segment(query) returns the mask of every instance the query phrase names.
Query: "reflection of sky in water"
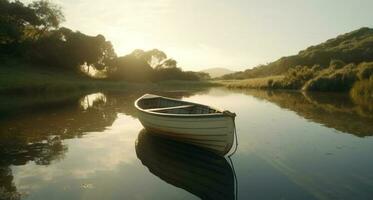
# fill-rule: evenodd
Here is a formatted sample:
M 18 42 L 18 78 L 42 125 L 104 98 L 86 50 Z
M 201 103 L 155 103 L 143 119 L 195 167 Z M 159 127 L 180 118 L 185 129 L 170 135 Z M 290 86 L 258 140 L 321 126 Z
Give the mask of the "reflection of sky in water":
M 156 177 L 151 175 L 146 168 L 142 166 L 135 153 L 135 141 L 139 132 L 141 125 L 138 120 L 126 115 L 120 114 L 114 124 L 105 131 L 89 133 L 81 139 L 72 139 L 64 140 L 64 144 L 68 145 L 68 151 L 62 161 L 53 161 L 51 165 L 45 166 L 36 165 L 31 162 L 24 166 L 16 166 L 12 167 L 15 185 L 17 186 L 19 192 L 28 195 L 29 199 L 37 199 L 41 198 L 54 199 L 143 199 L 164 198 L 183 197 L 187 199 L 191 198 L 191 195 L 177 188 L 171 189 L 169 185 L 164 183 Z M 147 188 L 148 192 L 142 193 L 143 188 Z
M 373 150 L 373 137 L 360 137 L 328 127 L 321 123 L 316 123 L 314 119 L 306 119 L 298 112 L 291 109 L 283 108 L 275 99 L 282 97 L 275 95 L 272 103 L 244 93 L 233 92 L 223 89 L 213 89 L 206 93 L 199 93 L 183 99 L 198 102 L 233 111 L 237 113 L 236 123 L 239 140 L 239 148 L 233 159 L 239 184 L 239 199 L 319 199 L 365 199 L 372 195 L 373 181 L 373 161 L 371 157 Z M 59 160 L 53 160 L 51 165 L 46 166 L 36 165 L 32 162 L 19 166 L 12 166 L 15 184 L 19 192 L 29 194 L 28 199 L 188 199 L 195 198 L 192 194 L 168 184 L 152 174 L 147 168 L 142 165 L 135 152 L 135 141 L 142 127 L 138 120 L 122 113 L 118 115 L 114 123 L 101 132 L 84 133 L 83 138 L 62 140 L 68 149 L 63 158 Z M 82 108 L 86 109 L 95 104 L 95 99 L 105 99 L 104 102 L 109 102 L 110 97 L 99 93 L 85 97 Z M 352 115 L 349 121 L 362 119 Z M 320 113 L 318 109 L 306 111 Z M 304 103 L 302 99 L 293 103 Z M 339 121 L 342 125 L 345 121 Z M 128 105 L 133 106 L 131 101 Z

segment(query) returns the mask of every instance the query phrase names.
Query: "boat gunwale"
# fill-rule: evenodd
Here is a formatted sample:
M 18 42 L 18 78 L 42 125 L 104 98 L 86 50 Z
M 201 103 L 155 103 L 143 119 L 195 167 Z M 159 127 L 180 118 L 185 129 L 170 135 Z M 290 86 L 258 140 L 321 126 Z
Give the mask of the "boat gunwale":
M 189 104 L 201 106 L 205 107 L 218 111 L 218 113 L 198 114 L 179 114 L 167 113 L 153 112 L 142 108 L 138 105 L 139 101 L 143 100 L 145 96 L 150 95 L 152 95 L 153 94 L 144 94 L 144 95 L 137 99 L 134 104 L 135 104 L 135 106 L 138 110 L 148 114 L 165 117 L 172 117 L 191 118 L 209 118 L 224 117 L 228 117 L 222 110 L 205 105 L 197 103 L 187 101 L 183 101 L 179 99 L 177 99 L 161 96 L 157 95 L 153 95 L 153 96 L 157 96 L 153 98 L 161 98 L 171 100 L 173 101 L 186 102 Z

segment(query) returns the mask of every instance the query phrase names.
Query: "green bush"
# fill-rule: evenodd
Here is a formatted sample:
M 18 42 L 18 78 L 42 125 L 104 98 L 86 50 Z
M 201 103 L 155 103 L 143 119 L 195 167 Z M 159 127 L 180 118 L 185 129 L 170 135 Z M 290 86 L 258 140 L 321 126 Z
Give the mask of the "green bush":
M 315 65 L 311 67 L 305 66 L 299 66 L 289 69 L 284 78 L 274 81 L 268 80 L 267 84 L 268 88 L 277 89 L 299 89 L 313 91 L 334 91 L 345 92 L 350 90 L 356 81 L 370 79 L 368 78 L 373 77 L 373 62 L 366 62 L 356 65 L 352 63 L 345 65 L 343 61 L 339 60 L 332 60 L 329 67 L 324 68 L 319 65 Z
M 331 67 L 333 69 L 339 69 L 343 68 L 346 64 L 341 60 L 334 59 L 330 61 L 329 67 Z
M 312 79 L 305 84 L 303 88 L 304 90 L 315 91 L 346 91 L 350 90 L 356 80 L 358 80 L 356 73 L 356 65 L 352 64 L 349 64 L 340 69 L 336 70 L 333 70 L 333 67 L 327 69 L 322 72 L 316 77 Z
M 271 88 L 274 82 L 273 79 L 269 79 L 267 82 L 268 88 Z
M 306 82 L 316 76 L 319 70 L 320 70 L 319 66 L 308 67 L 306 66 L 297 66 L 297 67 L 290 69 L 285 76 L 284 79 L 279 82 L 272 84 L 273 88 L 296 89 L 301 89 Z
M 357 74 L 360 80 L 368 79 L 373 76 L 373 62 L 370 62 L 368 63 L 365 62 L 358 65 L 358 74 Z
M 363 105 L 366 110 L 373 111 L 373 78 L 368 79 L 370 80 L 365 80 L 356 82 L 352 88 L 350 92 L 350 94 L 354 102 L 355 101 L 357 104 L 362 105 Z

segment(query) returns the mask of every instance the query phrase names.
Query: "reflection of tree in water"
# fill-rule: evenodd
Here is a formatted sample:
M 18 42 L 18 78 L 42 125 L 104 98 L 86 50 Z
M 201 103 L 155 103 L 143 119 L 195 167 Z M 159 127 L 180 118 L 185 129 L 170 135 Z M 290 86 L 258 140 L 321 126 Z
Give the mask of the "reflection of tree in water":
M 369 136 L 373 136 L 373 113 L 366 110 L 360 105 L 352 101 L 348 95 L 344 94 L 316 93 L 307 93 L 303 94 L 299 92 L 264 91 L 262 90 L 245 90 L 244 93 L 251 95 L 259 99 L 262 99 L 274 103 L 282 108 L 286 108 L 295 112 L 299 115 L 307 119 L 337 130 L 355 135 L 359 137 Z
M 46 103 L 37 106 L 31 109 L 30 108 L 24 113 L 18 113 L 9 117 L 5 120 L 0 120 L 0 138 L 7 136 L 17 135 L 18 138 L 27 138 L 27 141 L 37 141 L 46 140 L 48 136 L 58 136 L 62 139 L 77 137 L 81 137 L 84 133 L 91 132 L 99 132 L 105 130 L 106 127 L 111 126 L 117 117 L 117 113 L 122 113 L 136 117 L 136 110 L 133 104 L 136 99 L 146 92 L 116 93 L 111 93 L 98 93 L 87 95 L 83 97 L 71 99 L 65 102 L 58 102 L 54 104 Z M 165 95 L 176 98 L 179 98 L 191 95 L 194 92 L 157 92 L 157 94 Z M 9 141 L 15 138 L 5 138 Z M 15 112 L 20 109 L 14 108 Z
M 57 102 L 54 104 L 47 103 L 41 106 L 40 105 L 27 109 L 34 111 L 25 113 L 10 114 L 8 119 L 0 121 L 0 192 L 0 199 L 19 199 L 20 197 L 13 183 L 13 178 L 10 167 L 12 165 L 24 165 L 31 161 L 38 165 L 49 165 L 52 161 L 62 159 L 67 150 L 67 146 L 63 144 L 62 140 L 67 138 L 80 137 L 86 132 L 95 131 L 102 131 L 114 121 L 116 117 L 116 113 L 105 108 L 105 103 L 100 100 L 95 100 L 86 107 L 82 107 L 78 97 L 75 101 Z
M 0 143 L 0 158 L 1 156 L 0 165 L 23 165 L 30 161 L 34 161 L 37 165 L 49 165 L 52 160 L 56 160 L 62 157 L 63 153 L 67 151 L 67 147 L 63 145 L 59 137 L 49 138 L 45 140 L 29 142 L 24 139 L 28 138 L 16 138 L 16 136 L 11 139 L 4 140 L 3 137 Z
M 13 183 L 13 177 L 11 169 L 7 166 L 1 166 L 0 164 L 0 199 L 9 200 L 13 200 L 20 199 L 20 194 L 18 193 L 16 188 L 14 184 Z
M 100 132 L 105 130 L 105 128 L 111 126 L 117 117 L 117 113 L 122 113 L 136 117 L 136 111 L 133 104 L 136 99 L 146 92 L 131 93 L 96 93 L 81 97 L 73 97 L 65 100 L 48 102 L 48 99 L 40 101 L 34 105 L 26 101 L 35 99 L 21 97 L 17 99 L 22 101 L 13 101 L 10 110 L 7 104 L 0 105 L 0 111 L 7 111 L 0 120 L 0 199 L 19 199 L 20 197 L 13 183 L 13 178 L 10 165 L 24 165 L 31 161 L 38 165 L 48 165 L 53 161 L 62 159 L 67 150 L 67 146 L 61 142 L 65 139 L 80 137 L 89 132 Z M 184 92 L 172 92 L 167 95 L 177 98 L 193 94 Z
M 81 99 L 77 98 L 74 102 L 69 102 L 69 104 L 59 103 L 57 105 L 50 105 L 34 108 L 34 112 L 22 113 L 7 120 L 0 121 L 0 130 L 2 134 L 7 133 L 11 135 L 17 135 L 21 138 L 26 138 L 31 141 L 36 140 L 36 141 L 45 140 L 47 136 L 59 136 L 63 139 L 83 136 L 84 132 L 103 131 L 108 125 L 109 127 L 116 118 L 116 113 L 106 107 L 106 104 L 100 101 L 95 101 L 89 107 L 83 108 L 80 103 Z
M 30 161 L 34 161 L 37 165 L 49 165 L 51 161 L 59 159 L 63 156 L 67 149 L 62 143 L 59 137 L 49 138 L 43 141 L 27 142 L 27 138 L 20 138 L 16 135 L 11 138 L 1 138 L 0 145 L 0 199 L 20 199 L 20 194 L 16 190 L 16 188 L 13 183 L 13 176 L 10 167 L 12 165 L 24 165 Z

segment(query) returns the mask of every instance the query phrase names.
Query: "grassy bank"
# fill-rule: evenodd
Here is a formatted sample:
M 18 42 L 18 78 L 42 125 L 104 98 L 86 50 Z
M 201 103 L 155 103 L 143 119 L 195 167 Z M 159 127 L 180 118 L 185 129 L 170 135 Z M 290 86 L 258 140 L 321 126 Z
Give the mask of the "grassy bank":
M 206 81 L 166 81 L 154 83 L 149 82 L 145 83 L 137 83 L 121 81 L 111 81 L 99 79 L 95 79 L 88 77 L 78 75 L 72 72 L 60 71 L 56 69 L 47 69 L 44 67 L 40 67 L 9 60 L 1 60 L 2 62 L 0 73 L 0 93 L 30 93 L 34 94 L 51 93 L 77 93 L 102 90 L 109 91 L 117 91 L 151 89 L 155 90 L 160 89 L 190 89 L 204 87 L 216 86 L 218 84 Z
M 311 68 L 303 66 L 298 66 L 290 70 L 282 76 L 272 76 L 257 78 L 253 78 L 241 80 L 222 80 L 218 82 L 229 88 L 244 88 L 267 89 L 275 89 L 298 90 L 309 91 L 332 92 L 348 92 L 353 88 L 356 83 L 363 81 L 368 81 L 369 79 L 373 79 L 373 62 L 364 62 L 357 65 L 352 63 L 348 64 L 345 64 L 341 61 L 333 61 L 328 68 L 322 68 L 319 66 L 315 66 Z M 372 87 L 369 85 L 364 87 L 367 88 Z
M 75 73 L 52 68 L 47 70 L 46 68 L 8 60 L 4 62 L 0 72 L 0 92 L 3 93 L 64 93 L 68 92 L 70 93 L 101 89 L 127 90 L 129 87 L 134 88 L 141 87 L 142 84 L 129 83 L 123 82 L 115 82 L 89 78 L 90 77 L 81 76 Z
M 75 94 L 88 93 L 92 91 L 126 91 L 131 90 L 146 91 L 153 90 L 151 91 L 178 90 L 190 90 L 208 87 L 223 86 L 229 88 L 233 88 L 242 89 L 246 88 L 255 89 L 292 89 L 299 90 L 319 86 L 318 90 L 325 88 L 329 91 L 340 91 L 335 88 L 351 88 L 351 95 L 358 96 L 364 96 L 364 98 L 371 98 L 373 85 L 372 81 L 368 81 L 372 71 L 372 63 L 364 63 L 357 66 L 350 65 L 334 70 L 330 68 L 322 70 L 310 70 L 303 68 L 295 70 L 284 75 L 238 80 L 195 81 L 167 81 L 139 83 L 120 81 L 112 81 L 81 76 L 76 73 L 63 71 L 59 71 L 53 68 L 49 69 L 19 62 L 10 60 L 1 60 L 0 81 L 0 93 L 54 94 Z

